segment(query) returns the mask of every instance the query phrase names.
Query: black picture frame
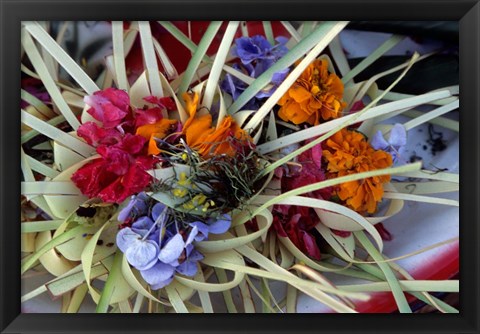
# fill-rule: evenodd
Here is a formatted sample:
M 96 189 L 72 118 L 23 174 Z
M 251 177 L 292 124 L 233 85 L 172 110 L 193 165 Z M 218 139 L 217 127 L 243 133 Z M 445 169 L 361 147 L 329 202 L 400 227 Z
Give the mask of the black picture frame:
M 377 332 L 400 333 L 479 333 L 479 326 L 479 233 L 479 167 L 480 151 L 479 145 L 480 45 L 480 3 L 472 0 L 424 0 L 420 1 L 402 0 L 378 1 L 332 0 L 328 1 L 286 0 L 269 1 L 263 0 L 222 1 L 218 0 L 124 0 L 114 1 L 70 0 L 0 0 L 1 29 L 0 144 L 0 327 L 1 333 L 92 333 L 103 332 L 128 333 L 132 332 L 191 333 L 261 333 L 270 332 L 313 333 L 366 333 Z M 229 315 L 225 314 L 205 315 L 165 315 L 27 314 L 20 313 L 20 227 L 19 222 L 20 176 L 20 110 L 20 21 L 33 20 L 139 20 L 147 20 L 233 20 L 454 20 L 460 22 L 460 84 L 461 88 L 460 121 L 461 128 L 460 135 L 461 182 L 460 193 L 460 314 L 439 314 L 417 315 L 390 314 L 338 315 L 317 314 L 281 315 Z

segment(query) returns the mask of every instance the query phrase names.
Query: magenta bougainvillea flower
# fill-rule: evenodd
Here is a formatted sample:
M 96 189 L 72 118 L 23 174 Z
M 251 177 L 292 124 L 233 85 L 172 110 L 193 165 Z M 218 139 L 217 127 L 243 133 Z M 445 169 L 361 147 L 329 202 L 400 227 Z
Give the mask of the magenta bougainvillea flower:
M 130 100 L 129 96 L 125 91 L 113 88 L 107 88 L 107 89 L 95 92 L 93 95 L 87 96 L 84 99 L 85 103 L 91 107 L 86 111 L 96 119 L 102 123 L 104 128 L 113 128 L 120 124 L 128 114 L 130 107 Z
M 320 260 L 321 255 L 320 250 L 317 244 L 314 228 L 320 221 L 313 209 L 306 207 L 283 205 L 277 205 L 274 209 L 274 226 L 280 237 L 287 237 L 304 253 L 314 259 Z M 314 183 L 324 181 L 325 175 L 321 166 L 322 160 L 322 149 L 320 143 L 312 148 L 300 154 L 296 160 L 299 166 L 291 168 L 287 172 L 283 170 L 276 174 L 281 178 L 282 193 L 294 189 Z M 331 188 L 326 188 L 317 191 L 304 194 L 304 196 L 320 199 L 329 199 L 331 196 Z
M 102 122 L 102 127 L 93 122 L 87 122 L 79 127 L 77 132 L 80 137 L 86 140 L 86 142 L 95 147 L 100 157 L 89 162 L 75 172 L 72 176 L 72 180 L 82 192 L 85 195 L 91 198 L 96 197 L 106 202 L 113 203 L 121 203 L 128 197 L 144 190 L 150 183 L 153 178 L 145 171 L 154 167 L 155 160 L 147 154 L 147 141 L 144 137 L 126 132 L 122 125 L 134 132 L 136 127 L 132 126 L 130 100 L 126 92 L 113 88 L 108 88 L 85 98 L 86 103 L 92 107 L 87 111 L 98 121 Z M 148 112 L 149 109 L 141 111 L 143 117 L 141 122 L 149 122 L 149 118 L 161 119 L 162 110 L 158 107 L 154 107 L 155 112 Z

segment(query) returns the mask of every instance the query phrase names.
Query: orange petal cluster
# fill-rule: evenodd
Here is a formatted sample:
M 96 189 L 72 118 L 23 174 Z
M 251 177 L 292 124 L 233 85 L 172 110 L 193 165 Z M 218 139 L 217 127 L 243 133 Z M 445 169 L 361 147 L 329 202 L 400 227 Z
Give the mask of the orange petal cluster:
M 161 151 L 158 147 L 155 138 L 161 139 L 165 138 L 172 126 L 178 122 L 176 120 L 166 119 L 164 118 L 156 123 L 152 124 L 148 124 L 138 127 L 136 131 L 136 135 L 139 135 L 149 140 L 148 147 L 148 155 L 157 155 L 161 153 Z
M 321 120 L 328 120 L 337 118 L 339 114 L 345 107 L 346 103 L 342 101 L 344 87 L 339 77 L 328 71 L 328 61 L 324 59 L 318 59 L 311 63 L 279 101 L 278 103 L 281 107 L 278 114 L 281 119 L 285 121 L 289 121 L 295 124 L 300 124 L 306 122 L 311 125 L 318 125 Z
M 324 149 L 323 155 L 328 163 L 327 168 L 327 178 L 331 178 L 354 174 L 373 170 L 387 168 L 393 164 L 391 155 L 385 151 L 373 149 L 362 134 L 358 132 L 346 129 L 342 129 L 327 140 Z M 383 184 L 391 180 L 389 175 L 384 175 L 343 183 L 336 187 L 335 193 L 347 206 L 360 213 L 374 213 L 383 196 Z
M 230 139 L 235 138 L 241 140 L 247 140 L 248 136 L 238 125 L 231 116 L 226 116 L 217 128 L 212 127 L 212 116 L 209 114 L 197 115 L 197 109 L 199 97 L 197 93 L 184 93 L 183 96 L 189 117 L 182 128 L 188 145 L 202 156 L 225 154 L 231 156 L 235 155 L 236 151 L 235 147 Z

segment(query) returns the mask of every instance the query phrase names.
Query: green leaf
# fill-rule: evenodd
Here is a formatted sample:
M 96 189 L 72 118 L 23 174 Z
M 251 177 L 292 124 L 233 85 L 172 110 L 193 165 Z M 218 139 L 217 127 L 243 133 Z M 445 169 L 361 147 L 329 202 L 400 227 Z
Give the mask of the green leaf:
M 104 229 L 109 226 L 112 220 L 109 220 L 100 228 L 98 230 L 91 238 L 85 246 L 81 255 L 81 264 L 83 273 L 89 290 L 93 299 L 97 304 L 100 297 L 99 293 L 95 290 L 91 284 L 91 277 L 93 260 L 98 240 Z M 81 225 L 73 229 L 83 226 Z M 69 233 L 69 231 L 64 233 L 65 234 Z
M 121 266 L 123 259 L 123 252 L 117 251 L 114 256 L 113 264 L 102 292 L 96 309 L 96 313 L 107 313 L 111 298 L 117 285 L 117 281 L 121 278 Z
M 78 226 L 64 233 L 53 239 L 47 243 L 24 261 L 22 261 L 21 270 L 22 274 L 26 272 L 41 256 L 51 249 L 73 238 L 79 234 L 83 234 L 86 230 L 86 228 L 82 226 Z
M 304 38 L 310 34 L 316 23 L 315 21 L 305 21 L 303 24 L 303 28 L 301 34 L 302 38 Z
M 453 110 L 455 110 L 459 108 L 459 100 L 457 100 L 450 103 L 448 104 L 435 109 L 435 110 L 430 111 L 423 114 L 405 123 L 404 124 L 405 130 L 409 130 L 426 122 L 428 122 L 439 117 L 440 116 L 449 112 Z
M 339 36 L 336 36 L 329 45 L 330 54 L 331 54 L 340 73 L 343 76 L 350 72 L 350 67 L 347 58 L 343 49 L 341 43 Z
M 128 92 L 129 86 L 126 70 L 125 63 L 124 41 L 123 26 L 123 21 L 112 21 L 112 30 L 113 52 L 114 66 L 115 68 L 117 83 L 119 89 L 127 90 Z
M 22 22 L 25 27 L 32 36 L 39 42 L 76 81 L 86 92 L 90 95 L 99 90 L 98 86 L 93 81 L 81 68 L 55 41 L 37 22 Z
M 244 310 L 245 313 L 256 313 L 255 306 L 253 299 L 251 295 L 250 286 L 254 291 L 254 286 L 248 278 L 246 275 L 245 280 L 240 281 L 239 287 L 243 302 Z
M 122 273 L 124 278 L 132 288 L 145 297 L 146 297 L 151 300 L 161 304 L 166 304 L 155 297 L 145 289 L 143 285 L 139 281 L 133 272 L 126 258 L 127 257 L 123 257 L 122 266 Z
M 440 281 L 424 280 L 400 280 L 399 283 L 403 291 L 410 292 L 421 292 L 425 291 L 434 292 L 450 292 L 454 293 L 459 291 L 459 280 L 444 280 Z M 359 292 L 379 292 L 390 291 L 390 287 L 388 282 L 376 282 L 372 283 L 355 284 L 343 285 L 337 285 L 337 288 L 342 289 L 346 291 Z
M 433 296 L 432 296 L 425 292 L 411 292 L 409 293 L 427 304 L 437 308 L 438 306 L 442 308 L 445 312 L 452 313 L 459 313 L 459 311 L 450 305 L 447 304 L 441 300 Z M 376 277 L 381 280 L 385 280 L 385 276 L 381 270 L 377 267 L 373 265 L 369 264 L 355 264 L 360 268 L 361 268 L 366 272 Z M 413 280 L 413 277 L 407 275 L 409 280 Z
M 158 21 L 159 24 L 169 32 L 180 42 L 188 49 L 193 53 L 195 53 L 197 49 L 197 46 L 192 42 L 190 38 L 189 38 L 172 23 L 167 21 Z M 205 61 L 209 61 L 208 57 L 204 56 L 203 59 Z
M 27 156 L 26 158 L 32 170 L 37 172 L 45 176 L 53 179 L 53 178 L 57 177 L 60 173 L 59 171 L 55 170 L 54 169 L 31 157 L 32 156 Z
M 165 51 L 158 41 L 155 39 L 153 39 L 154 47 L 157 54 L 165 71 L 167 77 L 171 80 L 172 80 L 178 77 L 178 73 L 176 69 Z
M 298 32 L 289 21 L 280 21 L 280 22 L 292 37 L 291 39 L 287 44 L 287 46 L 291 44 L 290 43 L 293 39 L 293 41 L 295 44 L 299 42 L 302 38 Z M 311 32 L 312 31 L 308 32 L 311 33 Z
M 21 136 L 21 143 L 22 145 L 41 133 L 36 130 L 32 129 L 27 132 Z M 65 122 L 65 118 L 63 115 L 59 115 L 47 121 L 46 123 L 55 127 L 60 124 L 60 123 Z
M 342 78 L 342 83 L 346 84 L 370 65 L 392 48 L 405 39 L 405 36 L 393 35 L 388 39 L 367 57 L 365 58 L 359 63 L 348 73 Z
M 442 88 L 459 84 L 459 67 L 460 67 L 458 55 L 434 54 L 422 61 L 421 65 L 416 66 L 410 71 L 396 88 L 396 92 L 410 94 L 420 94 Z M 406 56 L 383 56 L 356 77 L 359 82 L 367 79 L 380 72 L 387 70 L 400 64 L 409 58 Z M 389 85 L 396 77 L 391 74 L 377 80 L 378 87 L 383 89 Z M 361 59 L 349 59 L 352 66 Z
M 55 82 L 48 70 L 38 50 L 35 45 L 33 40 L 29 33 L 22 29 L 22 43 L 31 62 L 41 79 L 44 86 L 55 104 L 73 129 L 78 129 L 80 123 L 73 112 L 67 104 Z
M 38 232 L 49 231 L 57 229 L 63 222 L 63 220 L 48 220 L 44 221 L 33 221 L 21 223 L 21 233 L 33 233 Z
M 26 195 L 81 195 L 81 191 L 76 187 L 74 183 L 70 181 L 36 181 L 34 182 L 21 182 L 21 194 Z
M 271 22 L 269 21 L 262 21 L 263 26 L 265 34 L 266 37 L 268 41 L 272 46 L 275 44 L 275 40 L 272 28 Z
M 358 232 L 353 232 L 355 236 L 369 254 L 377 263 L 380 268 L 383 272 L 391 289 L 393 295 L 397 304 L 398 308 L 401 313 L 413 313 L 409 305 L 401 287 L 398 281 L 393 272 L 387 263 L 383 262 L 384 260 L 382 254 L 377 250 L 366 236 L 363 231 L 356 231 Z
M 24 110 L 22 108 L 21 113 L 21 119 L 23 123 L 38 131 L 40 133 L 70 148 L 74 151 L 80 154 L 85 157 L 89 157 L 93 153 L 95 149 L 91 146 L 84 142 L 71 135 L 64 132 L 56 127 L 33 116 Z
M 459 206 L 459 201 L 435 197 L 427 196 L 423 196 L 410 194 L 400 193 L 395 193 L 385 192 L 383 198 L 390 199 L 397 199 L 413 201 L 417 202 L 437 204 L 453 206 Z
M 21 303 L 23 303 L 40 295 L 48 291 L 45 285 L 41 285 L 41 286 L 25 294 L 21 297 Z
M 201 62 L 205 55 L 210 45 L 217 33 L 223 21 L 212 21 L 205 32 L 198 46 L 191 51 L 194 52 L 182 77 L 182 80 L 179 87 L 177 95 L 179 100 L 183 102 L 182 94 L 188 90 L 188 88 L 192 81 L 196 71 Z M 161 23 L 166 29 L 165 23 Z
M 290 285 L 289 284 L 287 288 L 287 292 L 286 301 L 287 299 L 286 308 L 286 312 L 289 313 L 296 313 L 297 299 L 298 294 L 298 290 L 294 287 Z
M 156 56 L 153 44 L 153 38 L 151 32 L 150 26 L 150 22 L 146 21 L 139 21 L 138 24 L 140 32 L 141 41 L 142 47 L 142 52 L 144 57 L 145 65 L 147 72 L 152 95 L 159 97 L 163 97 L 163 90 L 160 79 L 158 65 Z M 168 115 L 164 115 L 165 118 Z
M 228 312 L 229 313 L 238 313 L 235 304 L 233 300 L 232 294 L 230 289 L 226 290 L 225 289 L 222 293 Z M 228 280 L 225 270 L 221 269 L 222 268 L 215 267 L 215 271 L 217 278 L 220 283 L 226 283 Z
M 271 304 L 270 299 L 268 284 L 268 280 L 264 278 L 261 279 L 261 283 L 262 293 L 261 291 L 262 299 L 262 309 L 263 313 L 269 313 L 273 310 L 272 309 L 270 305 Z
M 70 274 L 66 273 L 68 275 L 53 280 L 45 284 L 48 290 L 52 296 L 57 297 L 61 296 L 66 293 L 75 289 L 85 283 L 85 277 L 82 271 Z M 108 271 L 103 265 L 99 264 L 92 267 L 91 273 L 91 277 L 99 277 L 108 273 Z
M 250 290 L 248 289 L 250 289 L 255 293 L 262 303 L 262 312 L 265 313 L 276 313 L 275 311 L 262 293 L 262 292 L 258 291 L 258 290 L 253 282 L 246 276 L 245 282 L 246 281 L 248 285 L 245 289 L 249 292 Z M 246 313 L 256 313 L 254 309 L 249 312 L 245 310 L 245 314 Z M 281 309 L 279 309 L 279 313 L 283 313 Z M 263 283 L 261 283 L 262 287 L 263 289 Z M 262 281 L 260 282 L 263 282 L 263 278 Z M 243 295 L 243 290 L 242 293 Z
M 88 291 L 88 287 L 86 284 L 82 284 L 74 290 L 70 303 L 68 306 L 66 313 L 77 313 L 79 310 L 83 302 Z
M 188 309 L 187 308 L 178 291 L 171 285 L 166 285 L 165 290 L 170 301 L 176 313 L 189 313 Z
M 35 107 L 40 113 L 49 118 L 52 118 L 58 115 L 42 101 L 35 96 L 31 94 L 23 89 L 21 89 L 21 99 L 27 102 L 31 105 Z
M 213 100 L 215 92 L 217 88 L 218 81 L 222 72 L 223 66 L 227 57 L 234 37 L 238 28 L 239 22 L 237 21 L 230 21 L 223 37 L 218 50 L 210 73 L 208 78 L 203 97 L 202 101 L 202 105 L 208 110 L 210 111 Z

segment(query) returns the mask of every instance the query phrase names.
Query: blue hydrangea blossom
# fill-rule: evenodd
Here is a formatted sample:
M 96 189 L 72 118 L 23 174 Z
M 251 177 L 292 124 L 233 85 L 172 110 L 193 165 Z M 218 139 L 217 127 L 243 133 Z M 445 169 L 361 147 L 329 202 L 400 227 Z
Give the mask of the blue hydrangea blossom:
M 377 150 L 382 150 L 387 152 L 391 155 L 394 162 L 399 162 L 402 153 L 404 148 L 407 143 L 407 135 L 405 127 L 401 124 L 397 123 L 391 128 L 388 140 L 386 140 L 380 130 L 375 133 L 370 142 L 373 148 Z
M 284 37 L 276 37 L 277 44 L 273 46 L 261 35 L 251 37 L 242 37 L 235 40 L 235 45 L 232 50 L 232 54 L 240 59 L 240 63 L 234 64 L 232 67 L 250 77 L 257 78 L 266 71 L 279 59 L 289 51 L 285 45 L 288 40 Z M 259 108 L 260 104 L 259 99 L 265 98 L 271 96 L 289 73 L 289 68 L 276 72 L 272 77 L 272 85 L 256 94 L 255 98 L 251 99 L 243 108 L 247 110 L 255 110 Z M 221 84 L 221 89 L 231 95 L 234 101 L 239 97 L 248 86 L 245 82 L 230 74 L 227 74 Z
M 187 224 L 184 228 L 179 230 L 177 224 L 166 224 L 168 207 L 158 202 L 149 209 L 147 205 L 147 198 L 141 194 L 131 199 L 130 203 L 122 211 L 124 222 L 133 217 L 135 218 L 130 227 L 124 227 L 118 233 L 116 239 L 118 248 L 124 253 L 129 264 L 138 270 L 143 278 L 154 290 L 162 288 L 171 283 L 176 273 L 191 277 L 197 273 L 198 266 L 197 262 L 204 257 L 195 248 L 192 242 L 206 240 L 209 233 L 218 234 L 224 233 L 230 228 L 231 218 L 228 214 L 216 219 L 211 218 L 205 223 L 199 221 Z M 133 211 L 137 207 L 142 208 L 143 216 L 138 217 L 139 210 Z M 140 203 L 142 200 L 145 205 L 145 211 Z

